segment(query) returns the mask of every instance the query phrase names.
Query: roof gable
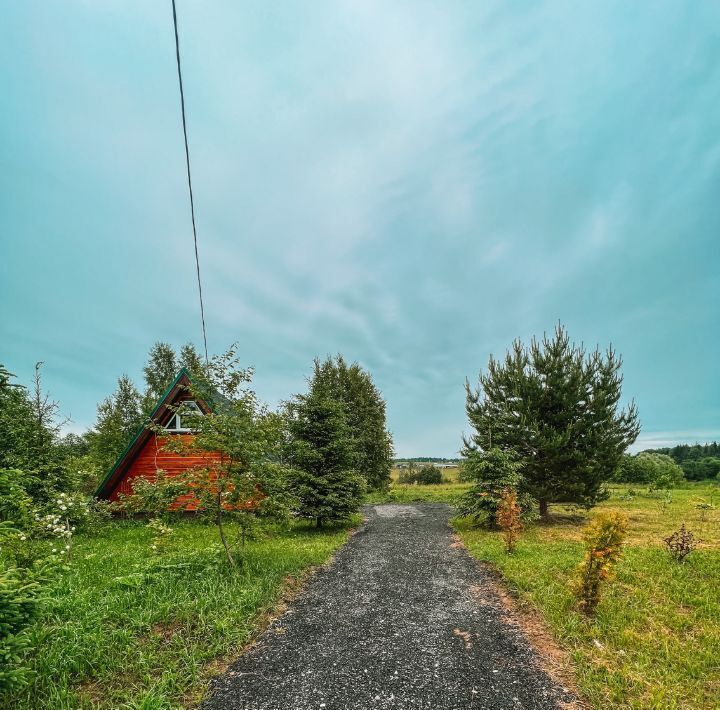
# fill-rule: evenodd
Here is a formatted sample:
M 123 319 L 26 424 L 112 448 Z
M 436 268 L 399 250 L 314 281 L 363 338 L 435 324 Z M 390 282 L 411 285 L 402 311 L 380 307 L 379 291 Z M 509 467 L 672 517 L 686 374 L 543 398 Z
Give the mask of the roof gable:
M 184 366 L 158 401 L 146 420 L 120 455 L 99 486 L 95 494 L 95 498 L 108 499 L 122 479 L 134 460 L 153 433 L 147 426 L 150 421 L 160 425 L 168 419 L 173 407 L 188 390 L 193 383 L 190 373 Z M 213 411 L 213 405 L 202 399 L 194 398 L 205 412 Z

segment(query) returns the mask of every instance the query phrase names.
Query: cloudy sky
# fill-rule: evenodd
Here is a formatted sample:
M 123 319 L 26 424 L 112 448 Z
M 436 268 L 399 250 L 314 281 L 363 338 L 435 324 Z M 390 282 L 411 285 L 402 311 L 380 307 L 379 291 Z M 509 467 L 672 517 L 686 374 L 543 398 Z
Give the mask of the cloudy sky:
M 502 3 L 378 0 L 220 2 L 177 0 L 209 345 L 216 353 L 237 340 L 243 361 L 255 367 L 257 392 L 272 404 L 302 389 L 314 356 L 340 352 L 369 368 L 387 398 L 389 419 L 399 455 L 454 455 L 465 424 L 463 384 L 518 337 L 527 339 L 564 322 L 575 340 L 614 346 L 624 356 L 625 394 L 636 399 L 643 423 L 642 445 L 720 437 L 720 4 L 709 2 L 596 2 Z M 146 352 L 154 341 L 201 341 L 169 0 L 27 0 L 0 8 L 0 359 L 26 383 L 37 360 L 44 360 L 46 384 L 79 430 L 94 422 L 96 402 L 113 390 L 117 376 L 126 371 L 139 382 Z

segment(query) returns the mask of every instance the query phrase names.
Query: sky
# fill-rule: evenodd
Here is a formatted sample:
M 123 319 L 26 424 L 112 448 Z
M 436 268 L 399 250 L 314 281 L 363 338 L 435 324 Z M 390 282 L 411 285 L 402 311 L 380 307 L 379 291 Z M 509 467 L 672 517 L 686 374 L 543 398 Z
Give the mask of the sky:
M 177 0 L 208 342 L 213 353 L 237 342 L 243 363 L 254 366 L 256 392 L 272 406 L 304 389 L 314 356 L 340 353 L 369 369 L 387 401 L 388 420 L 399 456 L 454 456 L 466 431 L 463 385 L 518 338 L 527 340 L 563 322 L 578 343 L 615 347 L 624 359 L 624 401 L 635 398 L 644 430 L 635 448 L 720 438 L 720 8 L 718 2 L 491 2 L 368 0 L 253 2 Z M 28 384 L 36 361 L 43 361 L 46 385 L 78 432 L 93 424 L 97 402 L 110 393 L 122 372 L 142 383 L 142 367 L 153 341 L 202 343 L 175 60 L 170 0 L 29 0 L 0 7 L 0 361 Z

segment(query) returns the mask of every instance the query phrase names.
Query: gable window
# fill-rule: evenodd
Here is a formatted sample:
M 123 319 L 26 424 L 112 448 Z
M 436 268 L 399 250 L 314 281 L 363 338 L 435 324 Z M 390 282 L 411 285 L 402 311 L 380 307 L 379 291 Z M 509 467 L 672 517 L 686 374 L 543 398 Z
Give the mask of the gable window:
M 188 400 L 181 403 L 165 427 L 170 432 L 191 432 L 192 430 L 189 424 L 193 417 L 204 415 L 202 411 L 195 401 Z

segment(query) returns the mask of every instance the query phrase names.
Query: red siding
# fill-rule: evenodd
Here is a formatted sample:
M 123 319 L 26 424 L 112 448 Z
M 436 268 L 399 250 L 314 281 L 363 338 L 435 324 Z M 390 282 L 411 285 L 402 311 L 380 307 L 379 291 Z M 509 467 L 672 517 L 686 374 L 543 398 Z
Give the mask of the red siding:
M 190 468 L 201 467 L 207 467 L 214 462 L 220 461 L 221 457 L 218 452 L 208 452 L 203 454 L 189 455 L 182 455 L 170 451 L 162 450 L 168 438 L 152 435 L 148 439 L 117 486 L 112 493 L 109 500 L 114 501 L 118 500 L 119 493 L 127 495 L 132 493 L 132 479 L 140 477 L 151 480 L 155 479 L 157 470 L 159 469 L 170 475 L 179 473 Z M 194 502 L 190 496 L 183 496 L 178 502 L 182 502 L 187 497 L 186 508 L 190 510 L 195 508 Z M 178 434 L 172 436 L 182 436 L 184 441 L 189 441 L 192 435 L 184 435 Z

